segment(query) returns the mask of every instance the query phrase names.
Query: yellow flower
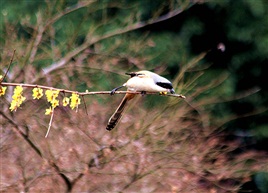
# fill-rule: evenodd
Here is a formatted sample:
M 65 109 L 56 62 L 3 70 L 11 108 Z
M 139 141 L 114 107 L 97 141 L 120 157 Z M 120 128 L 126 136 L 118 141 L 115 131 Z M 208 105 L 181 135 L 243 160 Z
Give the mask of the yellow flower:
M 59 90 L 55 90 L 52 92 L 52 96 L 55 98 L 57 98 L 59 94 L 60 91 Z
M 51 107 L 47 109 L 46 110 L 45 115 L 51 115 L 53 111 L 53 108 Z
M 69 103 L 70 99 L 68 97 L 64 97 L 63 100 L 63 106 L 67 106 Z
M 0 86 L 0 96 L 4 95 L 7 88 L 8 87 L 4 87 Z M 1 78 L 0 77 L 0 79 L 1 79 Z
M 59 106 L 59 100 L 54 99 L 54 100 L 50 102 L 52 107 L 54 108 L 58 106 Z
M 26 98 L 23 95 L 22 97 L 23 91 L 23 90 L 22 86 L 16 86 L 14 90 L 14 92 L 12 98 L 13 100 L 12 101 L 9 109 L 12 111 L 16 111 L 19 106 L 20 108 L 20 104 L 21 105 L 23 101 L 25 101 Z
M 43 95 L 43 90 L 40 88 L 35 88 L 31 91 L 33 92 L 32 97 L 33 95 L 33 99 L 40 99 Z
M 48 102 L 52 101 L 52 90 L 46 90 L 45 94 L 48 101 Z
M 23 91 L 23 87 L 21 86 L 16 86 L 14 90 L 14 95 L 12 96 L 17 95 L 21 95 Z
M 59 107 L 59 100 L 57 98 L 59 94 L 60 91 L 58 90 L 46 90 L 45 94 L 48 102 L 52 105 L 51 106 L 49 109 L 46 109 L 45 115 L 49 115 L 52 114 L 52 113 L 55 107 L 56 108 L 58 105 Z
M 45 94 L 47 98 L 47 101 L 50 102 L 56 99 L 57 98 L 60 91 L 58 90 L 46 90 Z
M 73 95 L 69 98 L 71 98 L 71 102 L 70 107 L 73 109 L 77 107 L 79 107 L 77 106 L 81 103 L 81 99 L 80 99 L 78 94 L 74 93 L 71 94 Z

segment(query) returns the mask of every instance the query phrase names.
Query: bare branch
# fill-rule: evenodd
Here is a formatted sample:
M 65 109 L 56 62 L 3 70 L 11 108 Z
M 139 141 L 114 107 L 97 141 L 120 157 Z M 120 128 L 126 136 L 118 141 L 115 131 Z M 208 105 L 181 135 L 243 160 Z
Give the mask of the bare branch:
M 2 82 L 1 85 L 6 86 L 19 86 L 31 88 L 39 88 L 49 90 L 59 90 L 60 92 L 67 93 L 75 93 L 81 96 L 89 95 L 106 94 L 111 94 L 111 91 L 101 91 L 83 92 L 79 92 L 70 90 L 60 89 L 52 87 L 45 86 L 39 85 L 30 84 L 18 83 L 10 83 Z M 181 98 L 185 99 L 186 98 L 184 95 L 178 94 L 159 94 L 159 92 L 146 92 L 146 94 L 150 95 L 154 95 L 169 96 Z M 121 91 L 117 91 L 113 94 L 124 94 L 128 93 L 137 94 L 142 94 L 142 92 L 137 92 Z
M 21 130 L 17 123 L 16 123 L 11 119 L 13 118 L 8 117 L 5 112 L 0 111 L 0 113 L 8 122 L 14 126 L 15 127 L 11 127 L 15 130 L 15 132 L 19 134 L 19 136 L 21 136 L 30 146 L 42 159 L 43 157 L 41 150 L 31 141 L 31 138 L 30 140 L 27 134 L 26 134 L 22 131 Z
M 67 187 L 67 191 L 65 192 L 71 192 L 71 191 L 73 187 L 71 182 L 69 178 L 63 173 L 59 167 L 54 161 L 50 160 L 49 163 L 56 171 L 59 175 L 64 181 Z
M 128 32 L 143 28 L 143 27 L 157 23 L 171 18 L 174 17 L 183 12 L 183 9 L 179 8 L 181 9 L 177 9 L 155 19 L 146 21 L 141 21 L 134 24 L 123 29 L 116 30 L 100 37 L 93 38 L 90 40 L 88 40 L 80 46 L 76 47 L 76 49 L 66 54 L 66 56 L 62 58 L 62 59 L 43 69 L 43 73 L 38 77 L 32 81 L 32 83 L 37 82 L 38 78 L 46 76 L 46 75 L 55 70 L 59 68 L 60 68 L 66 64 L 74 57 L 88 48 L 92 45 L 98 42 L 109 38 L 115 36 L 124 34 Z
M 47 132 L 45 136 L 45 138 L 47 138 L 52 124 L 52 122 L 54 115 L 54 108 L 52 108 L 51 119 L 50 117 L 49 128 L 48 126 Z
M 81 8 L 83 8 L 97 1 L 95 0 L 90 0 L 92 1 L 87 0 L 89 1 L 79 2 L 74 6 L 68 7 L 61 12 L 54 16 L 54 17 L 47 21 L 46 26 L 45 24 L 44 29 L 46 29 L 61 18 L 63 16 L 70 13 L 75 11 Z
M 2 82 L 5 78 L 6 77 L 9 70 L 13 61 L 16 50 L 14 48 L 13 54 L 8 67 L 7 70 L 2 78 L 1 80 L 0 78 L 0 83 L 2 83 Z
M 84 96 L 82 96 L 82 101 L 83 101 L 86 113 L 88 116 L 87 107 L 87 106 L 85 102 Z

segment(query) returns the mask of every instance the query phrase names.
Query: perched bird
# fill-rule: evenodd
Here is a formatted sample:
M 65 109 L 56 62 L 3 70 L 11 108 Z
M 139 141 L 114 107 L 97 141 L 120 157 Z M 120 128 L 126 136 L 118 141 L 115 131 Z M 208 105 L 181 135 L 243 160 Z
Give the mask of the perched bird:
M 111 95 L 112 95 L 119 89 L 123 87 L 127 87 L 127 91 L 136 92 L 142 92 L 143 95 L 147 92 L 169 92 L 173 94 L 175 93 L 171 82 L 165 78 L 155 73 L 149 71 L 143 70 L 143 71 L 127 73 L 126 74 L 131 76 L 131 78 L 125 83 L 123 85 L 116 88 L 111 91 Z M 135 97 L 135 94 L 131 93 L 127 93 L 122 100 L 120 104 L 114 113 L 109 120 L 106 129 L 108 130 L 112 130 L 116 125 L 119 121 L 122 116 L 122 113 L 125 108 L 128 101 L 129 101 Z

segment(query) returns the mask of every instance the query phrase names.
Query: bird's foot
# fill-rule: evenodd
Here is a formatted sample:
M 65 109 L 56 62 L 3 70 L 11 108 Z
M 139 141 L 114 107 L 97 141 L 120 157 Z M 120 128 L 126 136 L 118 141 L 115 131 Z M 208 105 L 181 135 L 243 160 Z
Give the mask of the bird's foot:
M 112 89 L 112 92 L 111 90 L 110 95 L 114 95 L 117 89 L 115 88 L 116 89 Z
M 146 95 L 146 91 L 141 91 L 141 95 L 144 96 Z
M 113 89 L 112 90 L 110 93 L 110 95 L 114 95 L 117 90 L 123 87 L 124 86 L 121 86 L 117 87 Z
M 159 92 L 159 95 L 167 95 L 167 92 Z

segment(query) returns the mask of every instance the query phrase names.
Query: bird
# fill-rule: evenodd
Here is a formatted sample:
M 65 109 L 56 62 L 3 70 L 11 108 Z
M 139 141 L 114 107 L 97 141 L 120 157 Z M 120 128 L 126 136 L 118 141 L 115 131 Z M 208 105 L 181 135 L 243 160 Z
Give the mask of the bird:
M 167 79 L 153 72 L 145 70 L 142 70 L 142 71 L 126 73 L 126 75 L 130 75 L 130 79 L 127 82 L 120 86 L 113 89 L 110 94 L 112 95 L 119 89 L 123 87 L 127 87 L 127 91 L 134 92 L 141 92 L 143 96 L 147 92 L 170 92 L 171 94 L 175 94 L 175 92 L 171 82 Z M 126 93 L 126 94 L 112 116 L 110 118 L 106 127 L 106 129 L 110 131 L 114 128 L 115 128 L 122 116 L 122 114 L 128 102 L 136 96 L 136 94 L 132 93 Z

